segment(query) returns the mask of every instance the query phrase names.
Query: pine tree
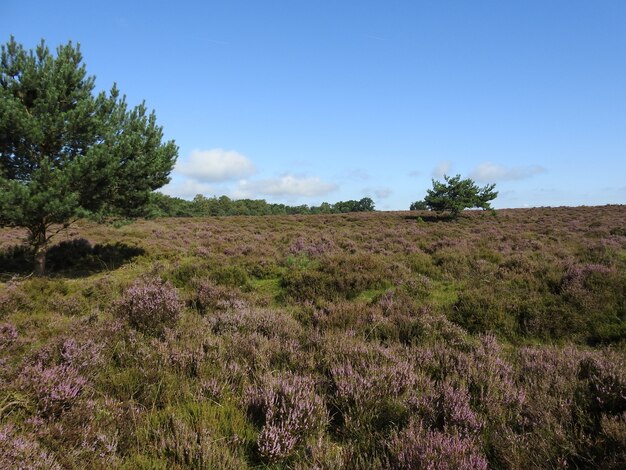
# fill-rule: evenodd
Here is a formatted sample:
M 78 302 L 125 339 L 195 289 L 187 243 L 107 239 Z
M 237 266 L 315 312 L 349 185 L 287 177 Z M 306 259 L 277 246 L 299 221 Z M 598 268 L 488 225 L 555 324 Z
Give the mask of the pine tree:
M 444 176 L 445 183 L 433 180 L 432 179 L 433 189 L 427 190 L 427 194 L 424 200 L 425 205 L 430 209 L 439 212 L 450 212 L 452 217 L 457 217 L 461 211 L 467 208 L 471 208 L 492 209 L 489 202 L 497 197 L 498 192 L 494 190 L 495 184 L 487 185 L 483 188 L 479 188 L 472 179 L 461 179 L 460 174 L 453 177 Z
M 172 140 L 162 144 L 163 130 L 157 125 L 154 112 L 148 113 L 144 103 L 130 109 L 114 84 L 109 93 L 94 93 L 95 77 L 87 75 L 79 45 L 68 44 L 57 47 L 56 56 L 51 53 L 43 40 L 35 49 L 28 52 L 12 38 L 1 48 L 0 65 L 0 226 L 18 226 L 26 228 L 35 254 L 35 274 L 44 275 L 45 259 L 49 241 L 56 232 L 80 217 L 98 214 L 139 215 L 152 191 L 167 183 L 179 150 Z

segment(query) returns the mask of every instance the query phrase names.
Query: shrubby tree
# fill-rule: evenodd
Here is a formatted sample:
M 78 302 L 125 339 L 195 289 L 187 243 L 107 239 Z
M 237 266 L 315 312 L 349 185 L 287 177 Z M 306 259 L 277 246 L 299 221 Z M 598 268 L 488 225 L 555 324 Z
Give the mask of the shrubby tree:
M 358 201 L 358 202 L 356 206 L 356 211 L 361 212 L 368 212 L 373 211 L 375 210 L 375 206 L 374 202 L 371 198 L 367 197 L 365 197 Z
M 412 203 L 411 202 L 410 209 L 411 211 L 424 210 L 428 210 L 429 208 L 427 204 L 424 200 L 419 200 L 421 201 L 416 201 Z
M 162 143 L 163 129 L 157 125 L 154 112 L 148 113 L 144 103 L 130 109 L 114 84 L 109 92 L 94 93 L 95 77 L 87 75 L 80 48 L 70 42 L 57 48 L 55 57 L 42 40 L 35 50 L 27 51 L 12 38 L 1 48 L 0 65 L 0 226 L 20 226 L 26 228 L 35 254 L 35 274 L 44 274 L 47 245 L 54 234 L 53 227 L 66 226 L 76 219 L 84 216 L 113 214 L 127 216 L 140 215 L 152 191 L 168 182 L 178 151 L 173 141 Z
M 354 200 L 343 201 L 339 201 L 333 205 L 332 211 L 337 213 L 360 212 L 365 212 L 374 211 L 374 203 L 372 199 L 368 197 L 364 197 L 358 201 Z
M 486 185 L 485 187 L 479 188 L 474 181 L 468 178 L 462 180 L 460 174 L 453 177 L 444 176 L 445 182 L 441 182 L 432 180 L 433 188 L 428 190 L 424 202 L 429 209 L 439 212 L 450 212 L 453 218 L 458 216 L 461 211 L 467 208 L 480 208 L 486 210 L 491 209 L 489 202 L 497 197 L 498 192 L 494 190 L 495 184 Z

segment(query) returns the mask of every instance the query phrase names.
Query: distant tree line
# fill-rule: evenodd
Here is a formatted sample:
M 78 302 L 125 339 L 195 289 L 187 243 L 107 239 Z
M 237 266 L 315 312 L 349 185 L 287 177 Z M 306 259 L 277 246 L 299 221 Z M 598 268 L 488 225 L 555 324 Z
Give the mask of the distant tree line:
M 208 198 L 199 194 L 191 201 L 154 192 L 151 196 L 147 212 L 151 217 L 196 217 L 219 216 L 252 215 L 277 215 L 300 214 L 325 214 L 375 211 L 373 199 L 367 197 L 357 200 L 340 201 L 333 204 L 325 202 L 318 206 L 300 205 L 296 206 L 274 203 L 269 203 L 262 199 L 232 199 L 226 196 Z

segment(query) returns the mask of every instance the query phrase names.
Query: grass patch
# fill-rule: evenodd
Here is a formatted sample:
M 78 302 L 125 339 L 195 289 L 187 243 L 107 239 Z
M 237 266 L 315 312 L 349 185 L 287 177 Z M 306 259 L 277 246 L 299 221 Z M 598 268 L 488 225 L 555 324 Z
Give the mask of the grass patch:
M 436 306 L 442 308 L 450 307 L 456 303 L 458 299 L 458 287 L 456 283 L 448 281 L 433 281 L 432 290 L 430 293 L 429 300 Z
M 150 458 L 158 457 L 155 463 L 159 464 L 164 460 L 168 462 L 168 468 L 200 468 L 227 469 L 248 468 L 246 460 L 250 453 L 256 438 L 256 432 L 241 409 L 231 401 L 219 403 L 205 402 L 189 402 L 176 406 L 168 407 L 149 416 L 145 425 L 138 433 Z M 135 456 L 135 460 L 144 460 Z
M 280 278 L 260 279 L 256 279 L 252 278 L 249 283 L 252 291 L 273 304 L 277 304 L 279 299 L 281 295 Z
M 370 289 L 363 291 L 355 297 L 354 302 L 361 302 L 370 303 L 383 294 L 387 291 L 387 288 L 380 288 L 378 289 Z

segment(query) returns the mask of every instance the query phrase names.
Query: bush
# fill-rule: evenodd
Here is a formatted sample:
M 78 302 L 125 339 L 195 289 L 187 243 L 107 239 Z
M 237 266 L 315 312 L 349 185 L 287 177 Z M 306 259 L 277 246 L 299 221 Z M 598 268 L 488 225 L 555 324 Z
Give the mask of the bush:
M 452 315 L 452 320 L 465 328 L 471 333 L 476 333 L 493 332 L 510 336 L 515 331 L 515 322 L 501 296 L 503 294 L 498 294 L 489 289 L 483 288 L 477 288 L 470 290 L 465 290 L 460 293 L 457 301 L 454 306 L 454 311 Z
M 182 307 L 177 290 L 170 284 L 157 279 L 145 279 L 137 281 L 127 289 L 122 298 L 116 302 L 116 311 L 119 316 L 126 319 L 132 327 L 147 334 L 156 335 L 161 335 L 165 328 L 174 326 L 179 319 Z
M 9 323 L 0 324 L 0 350 L 8 346 L 16 340 L 18 336 L 17 329 L 13 324 Z
M 12 425 L 5 425 L 0 428 L 0 468 L 11 469 L 48 470 L 60 470 L 63 468 L 58 462 L 55 457 L 39 445 L 39 443 L 30 436 L 18 435 Z
M 202 280 L 196 282 L 197 286 L 193 297 L 191 303 L 201 314 L 205 314 L 210 311 L 217 310 L 240 309 L 244 308 L 246 304 L 240 297 L 238 293 L 235 289 L 222 286 L 216 284 L 210 280 Z
M 28 366 L 22 370 L 19 380 L 22 389 L 33 394 L 38 408 L 42 416 L 49 418 L 59 417 L 63 412 L 70 408 L 87 383 L 86 379 L 79 374 L 76 368 L 67 365 L 44 367 L 40 362 L 32 366 Z
M 250 281 L 247 272 L 242 268 L 238 266 L 221 266 L 211 270 L 210 276 L 216 283 L 231 287 L 236 287 L 245 290 L 249 288 Z
M 280 377 L 267 377 L 262 385 L 249 389 L 247 395 L 249 413 L 263 424 L 257 441 L 259 454 L 263 459 L 271 462 L 281 460 L 289 456 L 304 439 L 316 431 L 321 431 L 328 420 L 323 400 L 315 392 L 315 382 L 309 377 L 288 374 Z
M 426 430 L 418 423 L 413 423 L 407 429 L 395 436 L 391 443 L 393 459 L 396 468 L 403 469 L 427 469 L 450 470 L 467 470 L 488 469 L 488 463 L 475 438 L 467 437 L 454 433 Z

